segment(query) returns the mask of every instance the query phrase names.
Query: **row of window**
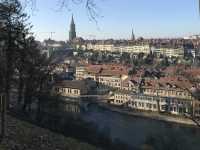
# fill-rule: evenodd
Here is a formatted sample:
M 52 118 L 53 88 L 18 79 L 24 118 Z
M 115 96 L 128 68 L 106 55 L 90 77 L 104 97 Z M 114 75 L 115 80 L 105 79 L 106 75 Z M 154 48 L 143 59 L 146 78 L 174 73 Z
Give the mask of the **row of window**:
M 102 81 L 113 82 L 120 82 L 120 80 L 109 79 L 105 79 L 101 78 L 99 79 L 100 83 L 101 81 L 104 82 Z
M 115 98 L 118 99 L 128 99 L 130 97 L 127 95 L 115 95 Z
M 75 94 L 79 94 L 79 90 L 75 89 L 65 88 L 57 88 L 59 87 L 55 88 L 55 91 L 58 92 L 64 93 Z M 72 92 L 72 90 L 73 90 L 73 91 Z
M 134 107 L 139 107 L 151 109 L 154 108 L 152 109 L 157 109 L 157 105 L 156 104 L 146 103 L 142 102 L 130 101 L 129 104 L 130 105 Z
M 125 102 L 122 100 L 115 100 L 115 103 L 122 104 Z
M 170 107 L 170 112 L 183 113 L 187 113 L 187 110 L 189 110 L 185 107 Z
M 155 91 L 151 89 L 144 89 L 144 92 L 155 94 L 159 94 L 170 95 L 183 96 L 190 96 L 190 94 L 185 91 L 180 92 L 174 91 L 159 90 L 158 89 L 155 93 Z
M 172 99 L 168 99 L 155 97 L 143 96 L 134 96 L 133 99 L 138 99 L 144 101 L 155 102 L 159 101 L 161 103 L 166 103 L 182 105 L 191 105 L 191 102 L 189 101 L 178 100 Z M 126 99 L 126 100 L 130 98 L 130 96 L 125 94 L 126 95 L 115 95 L 115 99 Z

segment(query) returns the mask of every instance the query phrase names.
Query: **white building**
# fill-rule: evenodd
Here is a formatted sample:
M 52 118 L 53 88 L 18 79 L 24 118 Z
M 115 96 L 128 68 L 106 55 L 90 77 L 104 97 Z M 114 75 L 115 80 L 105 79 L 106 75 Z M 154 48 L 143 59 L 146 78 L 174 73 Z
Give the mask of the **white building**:
M 173 98 L 154 96 L 140 94 L 136 94 L 129 92 L 118 92 L 114 94 L 114 99 L 112 103 L 113 104 L 119 106 L 126 106 L 133 109 L 140 110 L 150 111 L 159 112 L 167 112 L 176 115 L 192 114 L 193 113 L 192 109 L 193 105 L 193 101 L 192 101 L 185 99 Z
M 54 94 L 58 94 L 62 96 L 72 97 L 76 97 L 76 98 L 80 97 L 80 95 L 88 94 L 86 93 L 88 92 L 84 81 L 64 81 L 62 82 L 56 83 L 53 87 L 52 91 Z
M 111 103 L 115 105 L 122 106 L 126 105 L 131 101 L 132 97 L 130 93 L 123 91 L 124 92 L 117 91 L 119 92 L 115 92 L 114 97 L 114 101 L 112 102 Z
M 184 48 L 152 48 L 152 52 L 158 55 L 158 56 L 163 55 L 163 56 L 170 57 L 170 58 L 173 57 L 177 57 L 181 58 L 184 57 Z
M 128 72 L 127 68 L 121 67 L 123 66 L 113 65 L 91 65 L 87 66 L 80 66 L 76 67 L 76 80 L 80 80 L 89 78 L 99 83 L 100 86 L 111 87 L 119 89 L 122 89 L 122 85 L 123 81 L 127 79 L 128 77 Z
M 123 52 L 132 53 L 136 53 L 136 54 L 140 53 L 149 54 L 150 52 L 150 46 L 148 44 L 144 45 L 128 45 L 124 46 L 122 45 L 106 44 L 94 44 L 88 43 L 87 45 L 83 45 L 81 46 L 79 45 L 76 47 L 80 48 L 80 47 L 84 50 L 86 49 L 96 51 L 103 51 L 114 52 L 118 52 L 122 53 Z
M 80 80 L 85 79 L 86 70 L 84 66 L 77 66 L 76 69 L 76 80 Z

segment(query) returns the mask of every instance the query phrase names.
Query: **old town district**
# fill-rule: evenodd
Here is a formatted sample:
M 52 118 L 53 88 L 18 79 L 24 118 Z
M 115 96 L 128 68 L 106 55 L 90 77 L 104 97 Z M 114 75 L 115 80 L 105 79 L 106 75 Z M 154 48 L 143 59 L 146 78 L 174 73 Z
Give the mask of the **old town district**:
M 130 40 L 86 40 L 76 37 L 75 24 L 72 16 L 72 20 L 69 37 L 69 43 L 67 43 L 71 49 L 71 55 L 63 56 L 65 55 L 59 56 L 64 58 L 62 62 L 52 64 L 53 74 L 66 73 L 65 79 L 60 79 L 55 81 L 52 90 L 54 94 L 58 94 L 64 97 L 74 98 L 80 100 L 85 99 L 93 101 L 99 99 L 94 102 L 99 103 L 103 102 L 108 106 L 115 106 L 121 109 L 127 108 L 130 110 L 139 111 L 155 112 L 167 114 L 171 114 L 173 116 L 189 116 L 193 118 L 200 118 L 200 69 L 198 63 L 200 42 L 197 36 L 180 39 L 162 39 L 146 40 L 142 38 L 135 39 L 135 36 L 133 32 Z M 52 51 L 56 51 L 61 43 L 50 40 L 44 41 L 46 49 L 52 49 Z M 145 63 L 141 61 L 145 59 Z M 48 53 L 47 55 L 52 55 Z
M 118 64 L 89 64 L 83 63 L 78 65 L 77 65 L 74 71 L 75 73 L 75 80 L 70 80 L 60 81 L 54 84 L 53 91 L 58 94 L 65 97 L 71 97 L 79 99 L 86 97 L 84 96 L 95 95 L 105 97 L 106 95 L 106 102 L 110 105 L 115 105 L 119 107 L 125 108 L 129 108 L 135 110 L 140 110 L 158 112 L 163 112 L 175 115 L 189 115 L 193 117 L 200 117 L 199 87 L 198 81 L 200 80 L 200 68 L 195 68 L 187 67 L 183 65 L 171 66 L 164 69 L 156 70 L 150 70 L 141 68 L 135 71 L 135 73 L 130 75 L 130 67 Z M 60 65 L 54 66 L 56 70 L 60 70 L 64 69 L 69 71 L 71 66 L 64 64 Z

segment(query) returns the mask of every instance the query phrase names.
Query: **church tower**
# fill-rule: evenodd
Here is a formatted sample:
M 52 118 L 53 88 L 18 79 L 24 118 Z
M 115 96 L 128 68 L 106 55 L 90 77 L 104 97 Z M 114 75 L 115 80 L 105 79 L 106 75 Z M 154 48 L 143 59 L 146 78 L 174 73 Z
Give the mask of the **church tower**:
M 72 14 L 71 24 L 70 25 L 69 37 L 69 41 L 73 41 L 76 37 L 76 29 L 74 21 L 74 18 Z
M 135 41 L 135 36 L 132 28 L 132 32 L 131 39 L 133 41 Z

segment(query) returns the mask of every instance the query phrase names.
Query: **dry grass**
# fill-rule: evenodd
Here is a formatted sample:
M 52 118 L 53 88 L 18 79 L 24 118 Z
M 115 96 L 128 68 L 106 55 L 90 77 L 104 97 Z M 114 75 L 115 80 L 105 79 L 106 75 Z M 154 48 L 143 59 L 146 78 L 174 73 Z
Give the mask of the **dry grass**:
M 26 122 L 17 120 L 17 119 L 10 116 L 9 115 L 7 119 L 8 121 L 7 135 L 6 137 L 0 145 L 0 150 L 96 150 L 97 148 L 88 144 L 79 141 L 71 138 L 67 138 L 62 135 L 54 133 L 50 131 L 33 125 Z

